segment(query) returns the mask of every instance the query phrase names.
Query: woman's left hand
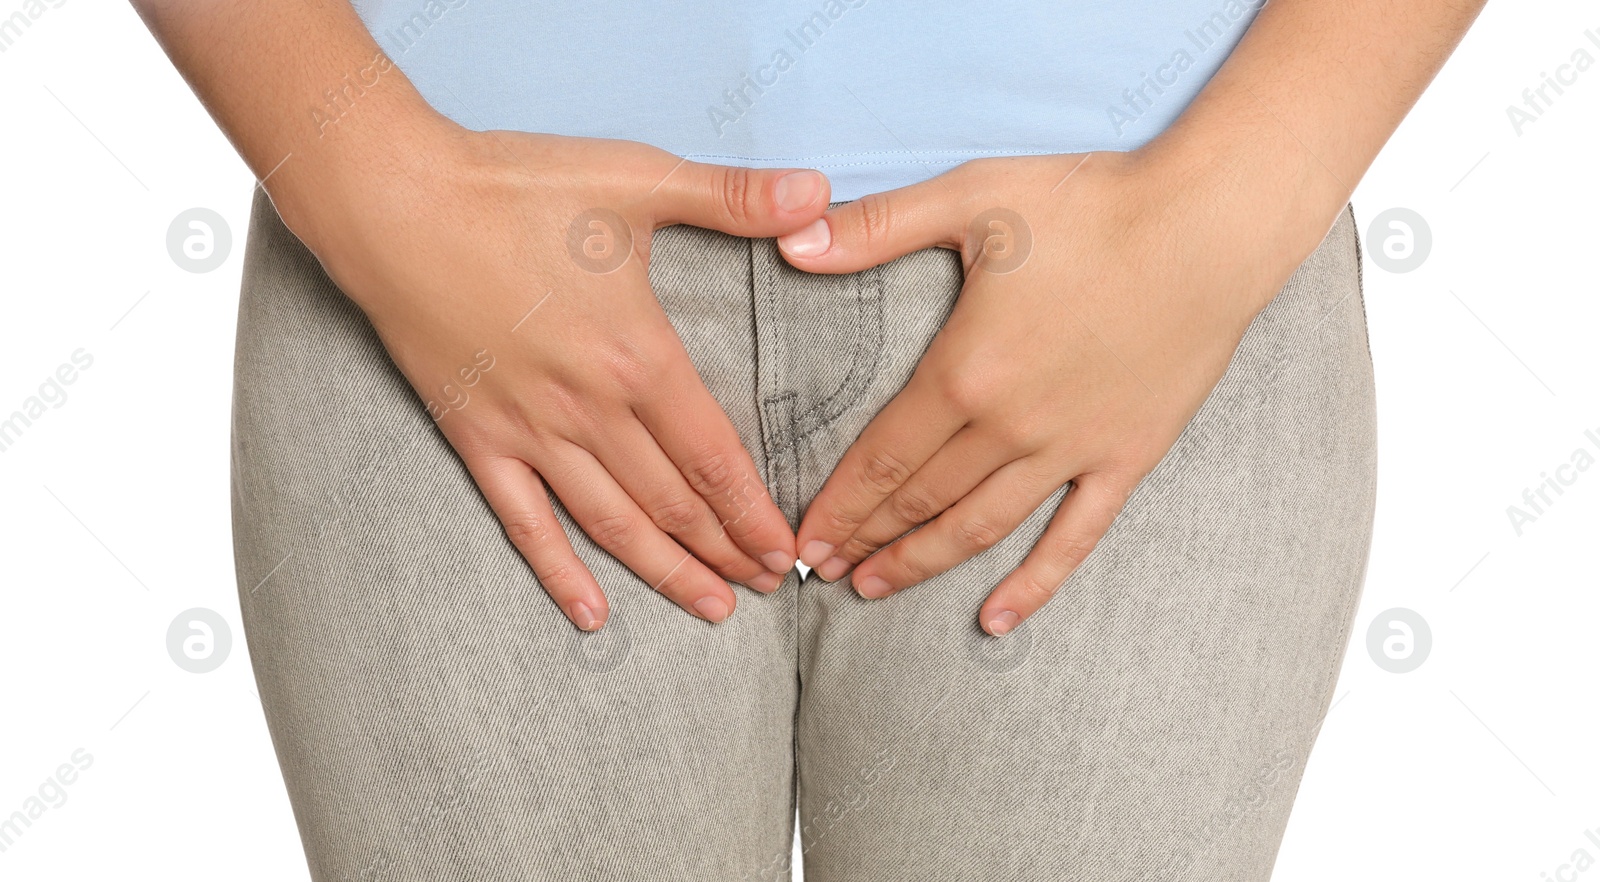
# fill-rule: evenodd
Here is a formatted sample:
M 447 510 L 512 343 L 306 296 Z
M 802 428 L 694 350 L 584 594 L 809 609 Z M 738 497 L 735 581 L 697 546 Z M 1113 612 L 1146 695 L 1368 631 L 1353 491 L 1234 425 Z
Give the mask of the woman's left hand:
M 979 611 L 986 631 L 1002 636 L 1044 605 L 1105 533 L 1140 480 L 1156 466 L 1219 381 L 1252 318 L 1267 305 L 1322 236 L 1282 229 L 1279 211 L 1254 211 L 1232 183 L 1249 170 L 1229 171 L 1137 152 L 974 160 L 932 180 L 837 207 L 812 226 L 778 240 L 787 260 L 802 271 L 852 273 L 931 245 L 961 250 L 967 279 L 953 311 L 904 390 L 881 411 L 849 449 L 807 511 L 797 535 L 801 560 L 831 582 L 855 567 L 851 583 L 864 598 L 880 598 L 946 571 L 1003 539 L 1062 486 L 1073 485 L 1044 534 L 1017 570 L 1002 580 Z

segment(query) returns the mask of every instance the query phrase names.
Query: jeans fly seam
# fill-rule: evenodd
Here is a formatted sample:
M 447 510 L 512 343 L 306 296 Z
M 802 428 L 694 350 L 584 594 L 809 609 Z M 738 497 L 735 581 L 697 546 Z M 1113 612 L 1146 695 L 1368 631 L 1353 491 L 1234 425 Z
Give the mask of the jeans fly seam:
M 849 371 L 834 391 L 795 420 L 795 434 L 788 440 L 796 447 L 812 434 L 830 424 L 861 399 L 877 375 L 882 361 L 884 337 L 883 332 L 883 283 L 881 266 L 854 275 L 855 309 L 852 325 L 854 333 Z

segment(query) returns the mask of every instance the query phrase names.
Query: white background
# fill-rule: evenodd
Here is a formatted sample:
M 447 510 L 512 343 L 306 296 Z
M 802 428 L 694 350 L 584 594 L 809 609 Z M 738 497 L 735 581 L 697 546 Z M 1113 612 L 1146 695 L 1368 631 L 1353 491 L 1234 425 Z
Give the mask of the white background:
M 71 2 L 47 10 L 0 58 L 0 418 L 12 412 L 81 347 L 94 362 L 0 459 L 0 819 L 16 810 L 80 747 L 94 762 L 0 857 L 0 879 L 89 881 L 128 873 L 264 881 L 308 878 L 243 647 L 230 553 L 227 463 L 230 371 L 242 241 L 253 180 L 126 5 Z M 1506 509 L 1581 447 L 1600 458 L 1600 392 L 1596 392 L 1600 184 L 1595 173 L 1600 67 L 1587 71 L 1534 123 L 1515 134 L 1505 109 L 1581 46 L 1600 59 L 1600 7 L 1573 1 L 1492 5 L 1360 186 L 1354 202 L 1364 232 L 1378 211 L 1399 205 L 1420 212 L 1432 230 L 1433 251 L 1417 271 L 1394 275 L 1366 261 L 1366 289 L 1380 405 L 1380 501 L 1369 580 L 1333 707 L 1311 760 L 1278 863 L 1277 880 L 1600 880 L 1600 869 L 1556 871 L 1581 847 L 1600 860 L 1600 804 L 1597 768 L 1596 562 L 1600 467 L 1585 473 L 1517 536 Z M 191 275 L 167 256 L 166 229 L 178 212 L 198 205 L 219 211 L 233 231 L 233 251 L 218 271 Z M 181 671 L 167 655 L 166 627 L 180 611 L 214 608 L 234 627 L 233 655 L 208 675 Z M 1366 628 L 1390 607 L 1413 609 L 1431 625 L 1432 653 L 1414 673 L 1385 672 L 1366 652 Z M 0 0 L 0 17 L 20 8 L 20 0 Z

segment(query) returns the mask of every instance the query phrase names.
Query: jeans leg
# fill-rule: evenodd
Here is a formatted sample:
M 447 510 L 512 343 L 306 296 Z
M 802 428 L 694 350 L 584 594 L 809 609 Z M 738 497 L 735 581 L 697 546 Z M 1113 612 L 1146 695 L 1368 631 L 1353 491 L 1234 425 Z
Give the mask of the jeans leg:
M 978 605 L 1035 544 L 1061 497 L 1059 491 L 1008 539 L 943 575 L 877 602 L 811 576 L 800 588 L 799 824 L 808 882 L 895 882 L 899 880 L 1267 880 L 1331 690 L 1364 578 L 1374 505 L 1375 411 L 1354 224 L 1348 212 L 1248 331 L 1221 382 L 1162 463 L 1143 481 L 1105 538 L 1047 607 L 1005 638 L 989 638 L 976 624 Z M 951 253 L 924 250 L 881 268 L 884 344 L 878 379 L 856 403 L 808 439 L 800 494 L 809 501 L 849 443 L 902 385 L 960 287 L 960 267 Z M 840 339 L 811 353 L 815 397 L 833 388 Z M 793 332 L 801 340 L 832 331 L 808 325 Z
M 794 593 L 791 586 L 767 597 L 741 588 L 737 614 L 715 627 L 682 612 L 593 544 L 558 506 L 564 528 L 611 600 L 612 619 L 595 635 L 579 633 L 550 601 L 365 320 L 258 193 L 249 234 L 239 325 L 233 422 L 233 511 L 241 609 L 261 698 L 312 873 L 317 882 L 666 879 L 724 882 L 787 852 L 793 827 Z M 692 358 L 752 449 L 759 449 L 747 245 L 730 237 L 677 227 L 656 234 L 651 279 Z

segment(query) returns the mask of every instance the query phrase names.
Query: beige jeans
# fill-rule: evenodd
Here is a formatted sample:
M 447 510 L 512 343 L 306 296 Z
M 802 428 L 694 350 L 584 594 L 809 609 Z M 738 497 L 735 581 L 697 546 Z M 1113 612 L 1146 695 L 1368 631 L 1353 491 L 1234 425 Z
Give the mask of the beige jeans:
M 369 326 L 258 194 L 248 244 L 237 353 L 233 435 L 234 528 L 242 610 L 262 700 L 315 880 L 672 880 L 678 882 L 787 879 L 797 824 L 809 882 L 1267 879 L 1341 659 L 1364 573 L 1374 505 L 1374 401 L 1354 223 L 1348 212 L 1250 329 L 1214 394 L 1057 599 L 1007 638 L 990 639 L 976 627 L 977 605 L 1038 538 L 1060 494 L 1004 542 L 954 570 L 882 601 L 864 602 L 843 586 L 794 577 L 770 597 L 741 590 L 738 613 L 716 627 L 682 613 L 563 520 L 612 602 L 612 622 L 594 635 L 579 634 L 550 602 Z M 926 250 L 858 275 L 808 276 L 786 266 L 771 242 L 674 227 L 655 234 L 650 278 L 692 358 L 761 467 L 774 498 L 794 522 L 865 423 L 901 388 L 958 295 L 962 270 L 953 252 Z

